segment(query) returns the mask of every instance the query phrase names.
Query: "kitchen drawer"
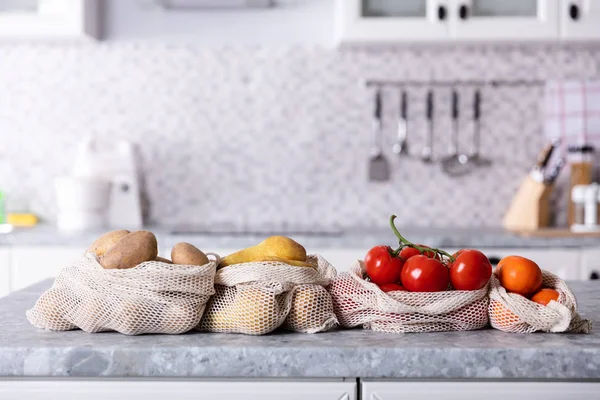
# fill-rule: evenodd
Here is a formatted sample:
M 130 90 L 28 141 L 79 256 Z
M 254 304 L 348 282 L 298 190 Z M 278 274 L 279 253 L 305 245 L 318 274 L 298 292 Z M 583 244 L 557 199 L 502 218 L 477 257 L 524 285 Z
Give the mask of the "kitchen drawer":
M 104 380 L 81 381 L 71 380 L 16 380 L 0 381 L 0 399 L 5 400 L 19 400 L 23 399 L 34 400 L 59 399 L 66 400 L 76 399 L 97 400 L 161 400 L 165 399 L 190 400 L 216 399 L 225 400 L 277 400 L 281 399 L 292 400 L 356 400 L 356 381 L 345 382 L 341 379 L 334 381 L 242 381 L 231 379 L 214 381 L 182 381 Z
M 566 382 L 429 382 L 372 381 L 366 380 L 361 383 L 362 400 L 424 400 L 428 399 L 445 400 L 503 400 L 510 399 L 519 400 L 524 399 L 531 400 L 535 399 L 554 400 L 587 400 L 598 397 L 600 389 L 600 383 Z
M 358 259 L 363 260 L 368 250 L 362 249 L 313 249 L 311 252 L 318 254 L 325 258 L 330 264 L 334 266 L 338 273 L 344 272 L 348 271 L 350 266 Z
M 200 248 L 203 252 L 208 253 L 216 253 L 222 258 L 226 256 L 239 250 L 240 249 L 218 249 L 220 248 L 214 249 L 206 249 Z M 159 248 L 159 256 L 164 258 L 171 259 L 171 256 L 172 248 Z
M 591 249 L 584 249 L 582 253 L 582 258 L 580 276 L 581 280 L 600 280 L 600 248 L 593 248 Z
M 0 248 L 0 297 L 5 296 L 10 293 L 11 289 L 10 278 L 11 273 L 10 268 L 11 261 L 10 258 L 10 250 L 7 248 Z
M 517 255 L 528 258 L 536 262 L 541 268 L 549 271 L 566 280 L 577 280 L 581 279 L 581 249 L 533 249 L 511 248 L 482 248 L 481 251 L 488 256 L 492 264 L 496 264 L 503 258 L 510 255 Z M 448 252 L 453 253 L 459 249 L 449 249 Z
M 56 276 L 61 269 L 82 255 L 82 248 L 79 246 L 75 247 L 57 246 L 16 246 L 11 249 L 11 290 L 14 291 L 27 287 L 47 278 L 52 278 Z
M 311 249 L 310 252 L 315 254 L 319 254 L 334 266 L 338 272 L 345 272 L 356 259 L 363 259 L 366 252 L 362 249 Z M 240 249 L 221 249 L 206 249 L 207 252 L 214 252 L 218 254 L 222 257 L 224 257 Z M 171 259 L 171 248 L 159 249 L 159 256 Z

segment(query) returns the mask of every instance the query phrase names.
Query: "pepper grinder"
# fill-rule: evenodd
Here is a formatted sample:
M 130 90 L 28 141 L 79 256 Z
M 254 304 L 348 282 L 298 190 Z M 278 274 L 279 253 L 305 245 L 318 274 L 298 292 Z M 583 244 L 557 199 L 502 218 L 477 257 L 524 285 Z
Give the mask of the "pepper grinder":
M 600 224 L 598 224 L 598 205 L 600 201 L 600 185 L 596 183 L 594 183 L 587 185 L 578 185 L 574 186 L 571 193 L 571 197 L 574 207 L 574 216 L 575 220 L 570 229 L 574 232 L 600 232 Z

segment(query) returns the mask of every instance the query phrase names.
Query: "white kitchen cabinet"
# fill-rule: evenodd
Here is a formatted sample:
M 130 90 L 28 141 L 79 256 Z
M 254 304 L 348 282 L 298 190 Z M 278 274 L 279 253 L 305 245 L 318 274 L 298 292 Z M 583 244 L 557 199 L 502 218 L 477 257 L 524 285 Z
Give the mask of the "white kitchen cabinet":
M 12 291 L 18 290 L 36 283 L 47 278 L 52 278 L 56 276 L 61 269 L 78 258 L 82 253 L 82 248 L 79 246 L 75 247 L 59 246 L 16 246 L 11 248 L 11 276 L 10 283 Z
M 450 23 L 452 36 L 457 39 L 471 41 L 492 40 L 496 41 L 509 40 L 524 40 L 559 39 L 559 0 L 452 0 Z
M 449 12 L 448 8 L 451 0 L 410 0 L 400 1 L 378 0 L 336 0 L 336 38 L 338 42 L 386 42 L 409 41 L 438 41 L 450 39 Z
M 341 380 L 335 381 L 240 381 L 233 380 L 203 381 L 182 380 L 178 381 L 108 380 L 79 381 L 75 380 L 52 380 L 42 381 L 20 380 L 0 380 L 0 399 L 5 400 L 79 400 L 83 398 L 90 400 L 160 400 L 168 399 L 187 400 L 219 399 L 224 400 L 306 400 L 356 400 L 356 381 L 346 382 Z
M 577 280 L 581 279 L 581 249 L 533 249 L 511 248 L 483 248 L 479 250 L 486 254 L 495 265 L 501 259 L 510 255 L 517 255 L 531 259 L 539 265 L 542 269 L 547 270 L 566 280 Z M 459 249 L 449 249 L 448 252 L 453 252 Z
M 561 19 L 565 20 L 562 25 L 567 25 L 567 30 L 583 37 L 598 37 L 598 6 L 595 1 L 578 0 L 569 3 L 579 3 L 580 17 L 576 22 L 571 18 L 567 21 L 572 5 L 565 6 L 560 0 L 414 0 L 406 1 L 381 0 L 338 0 L 336 8 L 337 41 L 354 43 L 369 42 L 403 42 L 426 41 L 433 42 L 456 41 L 472 42 L 477 41 L 555 41 L 561 38 Z
M 358 259 L 363 259 L 366 253 L 365 249 L 346 249 L 324 248 L 311 248 L 309 253 L 318 254 L 325 258 L 329 263 L 335 267 L 338 272 L 346 272 L 353 262 Z M 217 248 L 215 249 L 207 248 L 201 250 L 218 254 L 220 257 L 224 257 L 239 250 L 240 249 L 226 248 Z M 161 248 L 159 251 L 159 256 L 171 259 L 171 252 L 172 248 Z
M 584 249 L 582 252 L 582 257 L 580 275 L 581 280 L 600 280 L 600 249 L 594 248 L 589 249 Z
M 3 2 L 0 12 L 0 38 L 18 38 L 67 39 L 91 37 L 97 36 L 98 30 L 97 8 L 98 4 L 97 0 L 44 0 L 14 1 Z
M 11 292 L 10 278 L 11 274 L 10 266 L 11 264 L 10 256 L 10 252 L 9 248 L 0 248 L 0 297 L 5 296 Z
M 334 266 L 338 273 L 347 272 L 352 264 L 358 259 L 363 260 L 368 249 L 325 249 L 311 249 L 311 251 L 324 257 L 330 264 Z
M 562 37 L 567 40 L 591 40 L 600 38 L 600 1 L 594 0 L 560 0 L 559 11 Z
M 215 253 L 222 258 L 241 249 L 239 249 L 215 248 L 217 249 L 205 248 L 200 248 L 203 252 L 208 253 Z M 164 258 L 171 259 L 171 254 L 172 248 L 159 248 L 159 256 Z M 210 255 L 209 258 L 213 258 Z
M 600 389 L 600 383 L 566 382 L 429 382 L 372 381 L 366 380 L 361 383 L 362 400 L 424 400 L 428 399 L 445 400 L 504 400 L 508 399 L 517 400 L 542 399 L 547 400 L 587 400 L 598 397 Z

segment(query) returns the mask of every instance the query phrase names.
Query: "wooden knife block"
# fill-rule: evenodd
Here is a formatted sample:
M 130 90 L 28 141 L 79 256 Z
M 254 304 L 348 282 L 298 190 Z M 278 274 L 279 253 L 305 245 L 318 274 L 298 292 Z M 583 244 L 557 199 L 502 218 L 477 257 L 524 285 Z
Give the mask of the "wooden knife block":
M 554 187 L 553 185 L 548 185 L 536 181 L 529 176 L 527 176 L 514 197 L 503 220 L 503 225 L 505 229 L 513 231 L 535 231 L 549 226 L 550 222 L 550 197 Z

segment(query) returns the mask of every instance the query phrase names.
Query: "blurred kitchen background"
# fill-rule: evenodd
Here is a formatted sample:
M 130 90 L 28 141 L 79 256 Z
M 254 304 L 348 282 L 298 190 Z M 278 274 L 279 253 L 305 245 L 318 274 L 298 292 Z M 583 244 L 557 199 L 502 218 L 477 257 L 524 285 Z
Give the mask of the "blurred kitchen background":
M 76 34 L 49 29 L 24 32 L 0 27 L 0 132 L 0 185 L 7 213 L 34 213 L 44 227 L 54 226 L 58 213 L 55 178 L 70 174 L 87 137 L 111 145 L 123 140 L 134 144 L 139 157 L 139 182 L 146 226 L 165 226 L 192 232 L 285 232 L 324 233 L 386 229 L 390 213 L 396 213 L 401 227 L 460 229 L 464 237 L 479 236 L 482 228 L 502 230 L 503 219 L 520 185 L 535 164 L 539 153 L 554 137 L 562 138 L 547 168 L 554 166 L 570 145 L 593 145 L 600 135 L 600 105 L 594 88 L 600 78 L 600 3 L 583 0 L 406 0 L 280 0 L 263 9 L 258 1 L 149 0 L 75 1 L 71 4 L 88 4 L 87 18 Z M 473 117 L 476 90 L 480 97 L 480 155 L 489 163 L 470 165 L 467 173 L 454 177 L 443 171 L 438 161 L 447 156 L 453 132 L 452 97 L 457 93 L 459 154 L 469 151 L 477 125 Z M 568 229 L 569 165 L 565 166 L 550 197 L 549 226 Z M 383 155 L 390 171 L 386 181 L 369 180 L 374 139 L 373 118 L 378 89 L 381 96 Z M 394 154 L 403 89 L 406 94 L 408 154 Z M 425 163 L 420 157 L 428 139 L 427 94 L 433 92 L 433 163 Z M 3 0 L 3 9 L 29 8 L 34 14 L 41 10 L 39 1 Z M 586 120 L 571 130 L 567 94 L 578 90 L 577 104 L 572 112 Z M 600 243 L 598 239 L 586 237 L 557 242 L 567 247 Z M 558 113 L 548 114 L 548 103 L 564 104 Z M 558 246 L 542 240 L 522 246 Z M 55 7 L 56 0 L 40 0 L 42 6 Z M 57 244 L 40 233 L 41 241 Z M 474 86 L 467 81 L 488 82 Z

